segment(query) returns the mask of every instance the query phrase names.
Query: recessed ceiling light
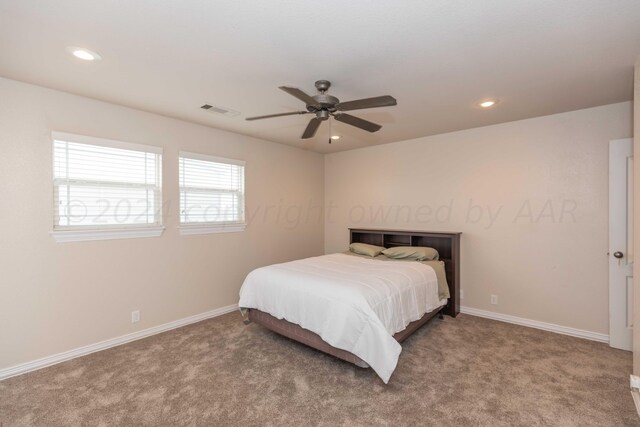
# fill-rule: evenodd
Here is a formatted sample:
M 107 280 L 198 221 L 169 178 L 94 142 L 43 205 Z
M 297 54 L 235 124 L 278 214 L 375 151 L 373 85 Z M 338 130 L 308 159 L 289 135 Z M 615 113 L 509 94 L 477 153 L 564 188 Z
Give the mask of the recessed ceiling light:
M 496 102 L 495 100 L 488 100 L 480 103 L 479 105 L 484 108 L 488 108 L 493 106 L 497 103 Z
M 102 60 L 101 56 L 97 53 L 87 49 L 79 47 L 69 46 L 66 50 L 70 53 L 77 58 L 87 61 Z
M 330 137 L 332 138 L 330 139 L 335 140 L 339 140 L 341 137 L 338 135 L 334 135 Z

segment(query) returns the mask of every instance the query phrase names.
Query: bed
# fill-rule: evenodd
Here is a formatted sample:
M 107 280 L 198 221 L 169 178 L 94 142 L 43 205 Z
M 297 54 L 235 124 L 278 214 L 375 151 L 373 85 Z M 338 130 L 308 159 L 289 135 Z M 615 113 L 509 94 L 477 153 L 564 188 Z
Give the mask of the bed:
M 241 290 L 239 306 L 250 322 L 258 323 L 282 335 L 364 368 L 371 367 L 386 384 L 396 367 L 401 348 L 400 343 L 432 318 L 445 314 L 455 317 L 459 311 L 459 279 L 460 233 L 427 232 L 400 230 L 349 229 L 350 243 L 365 243 L 383 247 L 412 246 L 425 246 L 435 248 L 441 256 L 438 261 L 415 261 L 389 260 L 383 255 L 374 258 L 345 253 L 338 253 L 259 268 L 248 274 Z

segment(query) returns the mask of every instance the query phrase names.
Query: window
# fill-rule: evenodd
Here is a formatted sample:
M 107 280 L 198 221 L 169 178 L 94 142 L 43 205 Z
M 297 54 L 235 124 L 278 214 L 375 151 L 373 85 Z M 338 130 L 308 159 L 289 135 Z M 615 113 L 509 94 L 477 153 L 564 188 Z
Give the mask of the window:
M 161 234 L 161 147 L 132 144 L 90 137 L 53 132 L 54 168 L 54 229 L 53 234 L 57 241 L 95 240 L 119 238 L 157 236 Z
M 179 159 L 180 202 L 180 221 L 182 234 L 193 234 L 238 231 L 244 230 L 244 162 L 242 161 L 212 157 L 199 154 L 181 152 Z

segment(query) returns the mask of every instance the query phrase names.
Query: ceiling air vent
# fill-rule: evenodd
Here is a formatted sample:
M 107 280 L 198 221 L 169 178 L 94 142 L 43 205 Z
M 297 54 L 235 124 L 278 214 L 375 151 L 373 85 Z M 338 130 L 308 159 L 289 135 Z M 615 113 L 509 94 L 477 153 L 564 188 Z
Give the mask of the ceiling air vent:
M 240 114 L 238 111 L 232 110 L 224 107 L 216 106 L 208 104 L 203 104 L 200 108 L 208 112 L 224 115 L 230 117 L 234 117 Z

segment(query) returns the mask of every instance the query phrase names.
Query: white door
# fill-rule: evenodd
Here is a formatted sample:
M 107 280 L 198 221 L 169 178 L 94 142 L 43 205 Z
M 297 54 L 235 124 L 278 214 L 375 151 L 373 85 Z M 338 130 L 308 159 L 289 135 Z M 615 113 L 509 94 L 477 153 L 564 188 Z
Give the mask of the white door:
M 632 350 L 633 304 L 633 155 L 633 139 L 621 139 L 610 141 L 609 174 L 609 319 L 609 337 L 611 347 L 627 350 Z

